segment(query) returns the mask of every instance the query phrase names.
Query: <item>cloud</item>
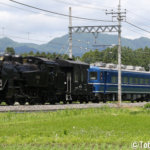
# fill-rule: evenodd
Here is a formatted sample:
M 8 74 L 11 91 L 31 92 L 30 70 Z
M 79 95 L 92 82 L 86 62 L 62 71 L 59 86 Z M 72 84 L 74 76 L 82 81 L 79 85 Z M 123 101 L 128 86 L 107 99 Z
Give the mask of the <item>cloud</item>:
M 30 33 L 30 37 L 38 39 L 45 42 L 56 36 L 68 33 L 68 18 L 43 12 L 33 9 L 29 8 L 13 3 L 8 0 L 0 0 L 0 35 L 4 37 L 3 32 L 4 32 L 6 36 L 10 35 L 23 37 L 24 39 L 28 38 L 28 32 Z M 61 13 L 68 14 L 68 8 L 72 3 L 72 8 L 73 16 L 78 16 L 82 17 L 100 19 L 111 20 L 111 15 L 106 17 L 104 9 L 112 10 L 113 9 L 117 12 L 118 0 L 92 0 L 94 1 L 88 0 L 43 0 L 29 0 L 19 0 L 19 2 L 25 3 L 31 5 L 41 8 Z M 150 1 L 144 0 L 140 1 L 134 0 L 122 0 L 122 9 L 127 9 L 127 20 L 145 29 L 149 30 L 150 24 L 149 25 L 150 20 L 149 18 L 150 8 L 149 10 Z M 123 22 L 123 30 L 122 35 L 129 38 L 136 38 L 141 36 L 145 36 L 150 37 L 149 34 L 143 32 Z M 110 24 L 108 23 L 96 22 L 83 20 L 73 19 L 73 25 L 99 25 Z M 18 38 L 17 41 L 22 41 L 24 40 Z M 25 42 L 28 42 L 28 39 L 24 41 Z M 1 28 L 4 27 L 5 31 Z M 31 41 L 37 43 L 37 41 Z

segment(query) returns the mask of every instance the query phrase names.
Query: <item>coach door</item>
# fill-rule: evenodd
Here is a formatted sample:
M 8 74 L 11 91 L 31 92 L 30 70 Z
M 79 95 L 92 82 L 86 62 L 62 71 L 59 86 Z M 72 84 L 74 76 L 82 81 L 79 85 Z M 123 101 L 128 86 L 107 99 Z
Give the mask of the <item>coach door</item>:
M 104 71 L 104 94 L 106 94 L 107 90 L 106 92 L 107 88 L 107 71 Z
M 67 91 L 66 100 L 71 100 L 71 72 L 67 72 Z

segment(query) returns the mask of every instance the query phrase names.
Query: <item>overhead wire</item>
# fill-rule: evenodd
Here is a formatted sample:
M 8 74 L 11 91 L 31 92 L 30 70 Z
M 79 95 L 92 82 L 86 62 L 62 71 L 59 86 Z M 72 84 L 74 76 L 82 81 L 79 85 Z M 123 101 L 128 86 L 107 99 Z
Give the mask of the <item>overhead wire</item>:
M 127 10 L 127 12 L 131 13 L 144 19 L 148 21 L 150 21 L 150 19 L 147 18 L 141 15 L 137 14 L 134 12 L 130 10 Z
M 137 35 L 148 36 L 146 34 L 138 32 L 132 29 L 126 27 L 122 27 L 129 31 L 136 33 Z
M 72 6 L 84 8 L 88 9 L 92 9 L 96 11 L 96 10 L 100 11 L 104 11 L 107 10 L 103 8 L 103 9 L 99 7 L 97 7 L 93 6 L 95 7 L 90 6 L 92 7 L 85 5 L 80 5 L 76 3 L 76 4 L 69 2 L 68 2 L 61 0 L 53 0 L 53 1 L 65 4 Z
M 54 15 L 55 14 L 51 15 L 44 13 L 38 12 L 31 10 L 22 8 L 8 4 L 1 2 L 0 1 L 0 5 L 2 5 L 15 8 L 16 9 L 22 10 L 23 11 L 30 12 L 38 14 L 42 14 L 42 15 L 51 17 L 55 17 L 55 18 L 59 16 Z M 68 19 L 66 17 L 62 17 L 61 19 Z M 61 17 L 59 17 L 59 18 L 60 18 Z
M 28 7 L 34 9 L 49 13 L 61 16 L 68 17 L 71 17 L 69 16 L 70 15 L 65 14 L 52 11 L 40 8 L 30 5 L 16 1 L 12 0 L 8 0 L 10 1 L 17 4 Z M 97 19 L 93 19 L 84 17 L 72 16 L 71 16 L 73 18 L 79 19 L 82 20 L 96 21 L 101 22 L 113 22 L 111 20 L 107 20 Z
M 130 22 L 126 21 L 125 20 L 126 23 L 136 28 L 145 32 L 150 33 L 150 31 L 149 31 L 138 26 Z
M 75 1 L 79 4 L 81 4 L 83 2 L 84 4 L 87 3 L 85 4 L 91 5 L 91 3 L 86 2 L 88 1 L 85 2 L 85 1 L 80 2 L 82 1 L 74 0 Z M 116 7 L 112 7 L 104 5 L 101 3 L 101 6 L 111 9 L 114 9 Z M 91 1 L 95 3 L 93 0 Z

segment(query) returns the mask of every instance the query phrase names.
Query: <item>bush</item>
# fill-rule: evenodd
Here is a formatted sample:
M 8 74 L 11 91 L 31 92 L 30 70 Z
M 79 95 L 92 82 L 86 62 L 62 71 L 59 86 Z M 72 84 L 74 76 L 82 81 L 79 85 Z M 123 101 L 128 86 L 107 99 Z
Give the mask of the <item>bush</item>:
M 144 105 L 144 108 L 150 108 L 150 103 L 148 103 Z

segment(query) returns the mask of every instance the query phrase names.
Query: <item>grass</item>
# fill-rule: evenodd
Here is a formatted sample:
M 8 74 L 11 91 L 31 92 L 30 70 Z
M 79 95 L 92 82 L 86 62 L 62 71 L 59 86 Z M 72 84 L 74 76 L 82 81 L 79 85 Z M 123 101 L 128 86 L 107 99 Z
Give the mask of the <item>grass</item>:
M 131 143 L 135 141 L 143 141 L 148 142 L 150 139 L 150 110 L 143 108 L 121 108 L 123 109 L 103 107 L 98 109 L 72 110 L 63 110 L 55 112 L 48 112 L 26 113 L 0 113 L 0 149 L 13 150 L 26 150 L 31 149 L 35 150 L 52 149 L 85 149 L 89 150 L 94 149 L 127 149 L 131 148 Z

